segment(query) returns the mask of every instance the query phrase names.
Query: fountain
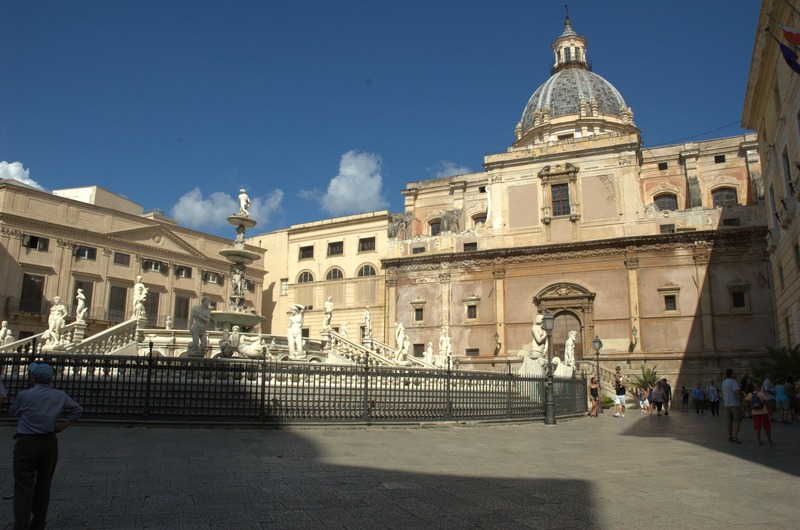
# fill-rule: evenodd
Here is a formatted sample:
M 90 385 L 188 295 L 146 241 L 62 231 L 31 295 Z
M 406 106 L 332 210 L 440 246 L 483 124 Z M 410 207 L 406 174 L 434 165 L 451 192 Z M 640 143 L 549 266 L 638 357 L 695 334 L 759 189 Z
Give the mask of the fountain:
M 233 248 L 222 249 L 219 253 L 231 263 L 231 288 L 230 303 L 227 310 L 217 310 L 211 311 L 211 319 L 225 329 L 230 329 L 234 326 L 238 326 L 243 330 L 248 331 L 265 322 L 266 318 L 253 311 L 247 311 L 245 306 L 246 278 L 246 266 L 251 264 L 261 256 L 257 253 L 245 249 L 245 229 L 255 227 L 257 222 L 250 217 L 247 208 L 251 205 L 245 189 L 240 189 L 239 204 L 240 208 L 238 214 L 227 217 L 228 222 L 237 229 Z

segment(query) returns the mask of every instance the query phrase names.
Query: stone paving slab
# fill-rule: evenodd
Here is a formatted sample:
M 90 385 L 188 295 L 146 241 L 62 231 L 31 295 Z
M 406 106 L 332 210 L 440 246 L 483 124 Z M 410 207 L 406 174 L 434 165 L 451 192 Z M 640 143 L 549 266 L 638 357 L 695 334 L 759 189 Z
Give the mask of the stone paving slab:
M 751 420 L 745 420 L 740 435 L 743 445 L 728 443 L 724 418 L 676 412 L 658 418 L 630 410 L 625 417 L 577 418 L 546 427 L 540 423 L 510 424 L 440 424 L 412 427 L 301 427 L 266 429 L 119 426 L 79 423 L 60 435 L 60 459 L 53 486 L 48 528 L 179 528 L 183 529 L 232 528 L 388 528 L 617 528 L 650 527 L 656 519 L 673 528 L 746 528 L 774 526 L 797 527 L 796 497 L 800 487 L 800 423 L 773 425 L 774 447 L 756 445 Z M 0 437 L 0 494 L 9 495 L 12 488 L 11 461 L 14 427 L 1 426 Z M 11 501 L 0 501 L 0 528 L 12 527 Z M 753 500 L 754 491 L 763 493 L 760 501 Z

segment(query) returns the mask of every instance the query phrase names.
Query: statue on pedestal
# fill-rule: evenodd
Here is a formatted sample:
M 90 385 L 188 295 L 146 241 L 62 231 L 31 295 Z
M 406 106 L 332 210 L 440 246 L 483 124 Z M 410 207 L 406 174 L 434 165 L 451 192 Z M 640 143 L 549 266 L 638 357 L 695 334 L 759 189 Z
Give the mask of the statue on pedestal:
M 326 300 L 323 305 L 324 310 L 323 329 L 327 331 L 331 329 L 332 314 L 334 306 L 333 301 L 330 295 Z
M 288 337 L 289 353 L 291 358 L 298 358 L 304 356 L 302 331 L 304 320 L 304 313 L 307 308 L 299 304 L 294 304 L 291 308 L 291 314 L 289 318 L 288 331 Z
M 192 337 L 192 341 L 187 350 L 188 357 L 204 357 L 207 347 L 207 329 L 211 322 L 210 300 L 206 297 L 202 297 L 201 302 L 193 307 L 190 312 L 189 323 L 189 327 Z
M 137 275 L 133 290 L 133 309 L 134 317 L 138 319 L 146 319 L 146 310 L 144 305 L 148 291 L 148 288 L 143 285 L 141 275 Z
M 239 205 L 239 209 L 238 216 L 249 217 L 249 213 L 248 209 L 251 204 L 251 202 L 244 188 L 242 188 L 238 197 Z
M 77 304 L 76 311 L 76 321 L 83 322 L 85 321 L 85 315 L 87 311 L 86 302 L 86 298 L 84 294 L 82 289 L 78 288 L 76 295 Z

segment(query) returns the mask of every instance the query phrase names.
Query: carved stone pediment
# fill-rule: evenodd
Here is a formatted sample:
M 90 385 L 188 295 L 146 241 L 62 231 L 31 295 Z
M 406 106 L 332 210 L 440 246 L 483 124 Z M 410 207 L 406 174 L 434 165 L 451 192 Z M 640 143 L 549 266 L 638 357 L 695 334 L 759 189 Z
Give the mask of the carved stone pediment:
M 205 256 L 184 240 L 169 230 L 161 226 L 153 226 L 120 231 L 107 234 L 109 238 L 121 240 L 127 243 L 133 242 L 145 245 L 150 245 L 164 250 L 185 253 L 197 258 L 205 258 Z

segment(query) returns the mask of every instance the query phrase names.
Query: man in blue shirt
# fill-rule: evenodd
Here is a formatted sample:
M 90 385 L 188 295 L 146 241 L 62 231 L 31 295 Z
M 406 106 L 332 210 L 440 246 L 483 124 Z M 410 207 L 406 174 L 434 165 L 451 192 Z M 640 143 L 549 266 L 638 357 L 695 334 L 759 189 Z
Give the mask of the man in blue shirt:
M 15 480 L 14 495 L 15 530 L 44 528 L 49 502 L 51 482 L 56 467 L 58 454 L 58 443 L 56 435 L 82 416 L 83 408 L 64 392 L 50 387 L 54 374 L 53 368 L 46 363 L 31 363 L 28 368 L 30 388 L 22 391 L 17 395 L 9 409 L 11 415 L 19 418 L 17 428 L 13 467 Z M 68 415 L 66 421 L 58 421 L 63 411 Z

